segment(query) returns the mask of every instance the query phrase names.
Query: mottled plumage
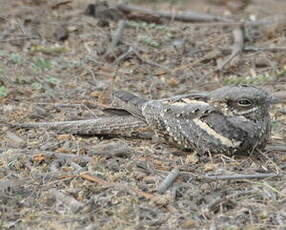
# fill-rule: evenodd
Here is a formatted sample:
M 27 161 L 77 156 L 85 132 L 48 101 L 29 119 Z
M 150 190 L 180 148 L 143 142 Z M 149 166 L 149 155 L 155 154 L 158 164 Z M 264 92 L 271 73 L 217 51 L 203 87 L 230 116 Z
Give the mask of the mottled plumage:
M 230 87 L 225 87 L 209 92 L 200 93 L 178 96 L 170 99 L 160 100 L 146 100 L 129 93 L 122 91 L 118 91 L 114 95 L 118 104 L 122 106 L 130 113 L 149 124 L 159 135 L 183 148 L 195 150 L 199 152 L 211 152 L 228 154 L 243 153 L 250 153 L 256 148 L 263 148 L 265 145 L 270 133 L 270 118 L 268 110 L 271 102 L 271 98 L 266 92 L 261 89 L 249 86 L 232 86 Z
M 270 122 L 269 109 L 271 102 L 271 98 L 264 90 L 249 86 L 226 86 L 213 91 L 189 94 L 176 96 L 168 99 L 156 100 L 148 100 L 124 91 L 115 91 L 114 96 L 113 108 L 108 111 L 114 115 L 101 118 L 83 121 L 50 122 L 42 123 L 29 123 L 7 124 L 11 127 L 28 128 L 47 128 L 54 129 L 60 132 L 75 134 L 119 134 L 124 130 L 132 130 L 148 126 L 160 136 L 164 137 L 169 142 L 174 143 L 181 148 L 190 149 L 202 153 L 208 152 L 213 153 L 220 153 L 232 155 L 239 153 L 245 154 L 253 152 L 257 148 L 263 149 L 270 135 Z

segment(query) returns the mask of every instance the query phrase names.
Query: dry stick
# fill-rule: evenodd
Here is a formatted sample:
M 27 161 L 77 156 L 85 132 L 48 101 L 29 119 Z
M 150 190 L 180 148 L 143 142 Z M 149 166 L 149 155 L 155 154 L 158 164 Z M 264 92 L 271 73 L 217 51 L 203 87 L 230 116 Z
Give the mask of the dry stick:
M 28 36 L 26 37 L 13 38 L 9 39 L 1 39 L 0 42 L 8 42 L 22 40 L 37 39 L 39 39 L 39 37 L 32 36 Z
M 219 206 L 222 202 L 225 202 L 238 197 L 241 196 L 250 195 L 254 193 L 253 191 L 244 191 L 237 193 L 226 196 L 222 198 L 219 198 L 207 205 L 207 210 L 212 210 Z
M 259 47 L 251 46 L 247 46 L 242 49 L 245 51 L 255 51 L 253 52 L 266 51 L 274 52 L 285 51 L 286 49 L 286 47 Z
M 262 179 L 272 177 L 280 177 L 284 174 L 270 173 L 258 173 L 256 174 L 238 174 L 224 175 L 220 175 L 208 176 L 210 175 L 197 176 L 193 179 L 198 180 L 205 180 L 209 181 L 224 180 L 233 180 L 250 179 Z
M 277 98 L 281 100 L 281 102 L 286 102 L 286 92 L 284 91 L 280 91 L 278 92 L 274 92 L 272 95 Z
M 244 43 L 243 27 L 238 27 L 233 30 L 234 43 L 232 47 L 232 51 L 230 56 L 225 59 L 221 64 L 219 64 L 215 71 L 222 70 L 224 67 L 226 65 L 235 57 L 241 53 L 243 49 Z
M 122 185 L 121 184 L 111 183 L 113 182 L 108 182 L 100 178 L 90 174 L 89 172 L 83 172 L 78 175 L 81 177 L 81 178 L 98 184 L 110 187 L 122 187 Z M 157 198 L 155 195 L 148 193 L 142 191 L 137 188 L 136 188 L 132 186 L 124 186 L 126 187 L 125 189 L 126 191 L 130 190 L 134 192 L 138 195 L 143 197 L 149 200 L 157 200 Z
M 180 171 L 182 172 L 179 172 L 179 176 L 187 177 L 194 180 L 201 181 L 207 181 L 226 180 L 232 180 L 251 179 L 262 179 L 272 177 L 279 177 L 283 176 L 283 174 L 273 173 L 264 173 L 246 174 L 238 174 L 220 175 L 197 175 L 193 173 Z M 158 170 L 155 171 L 162 173 L 166 173 L 166 171 Z
M 31 179 L 32 178 L 25 178 L 25 180 L 17 178 L 12 178 L 6 179 L 1 178 L 0 184 L 0 196 L 2 195 L 1 193 L 5 192 L 4 193 L 13 191 L 15 188 L 15 190 L 27 183 L 28 185 Z
M 168 187 L 169 188 L 179 175 L 179 172 L 180 174 L 179 168 L 174 168 L 167 176 L 164 180 L 159 186 L 157 190 L 158 193 L 163 194 L 167 191 Z
M 286 47 L 262 47 L 248 46 L 244 46 L 243 49 L 243 51 L 252 52 L 256 52 L 265 51 L 274 52 L 285 51 L 286 49 Z M 216 48 L 223 51 L 231 51 L 234 49 L 231 47 L 214 47 Z M 199 50 L 198 49 L 198 53 L 200 51 L 204 52 L 208 51 L 212 51 L 214 49 L 212 48 L 208 48 Z
M 112 41 L 108 51 L 106 52 L 108 53 L 112 53 L 115 48 L 119 43 L 122 38 L 123 34 L 123 30 L 126 28 L 127 22 L 126 20 L 119 20 L 117 29 L 114 34 L 112 38 Z
M 231 55 L 228 57 L 220 64 L 216 68 L 205 75 L 204 78 L 207 77 L 212 74 L 223 69 L 232 59 L 242 52 L 244 44 L 243 27 L 243 25 L 242 25 L 238 27 L 236 27 L 233 31 L 234 43 L 233 43 Z
M 276 112 L 278 112 L 284 115 L 286 114 L 286 109 L 280 109 Z
M 37 102 L 35 103 L 24 103 L 22 104 L 33 105 L 41 105 L 39 106 L 43 105 L 42 106 L 48 105 L 56 107 L 71 108 L 77 108 L 82 106 L 82 104 L 76 104 L 60 103 L 49 103 Z
M 34 155 L 41 154 L 47 157 L 55 157 L 59 159 L 65 159 L 63 160 L 74 159 L 79 159 L 85 162 L 90 162 L 92 159 L 92 157 L 81 155 L 68 154 L 56 152 L 46 151 L 38 150 L 20 149 L 9 148 L 5 149 L 1 148 L 0 151 L 0 156 L 3 155 L 3 152 L 12 151 L 19 154 L 26 155 Z
M 114 63 L 118 63 L 119 62 L 123 59 L 127 57 L 128 55 L 135 54 L 136 57 L 143 63 L 153 66 L 163 69 L 166 71 L 171 72 L 171 71 L 168 67 L 160 65 L 160 64 L 150 61 L 143 59 L 140 55 L 135 48 L 131 47 L 129 47 L 128 51 L 123 54 L 117 58 L 114 62 Z
M 127 22 L 126 20 L 120 20 L 118 24 L 118 27 L 113 37 L 111 45 L 111 48 L 115 48 L 117 46 L 121 39 L 123 34 L 123 30 L 126 28 Z
M 197 60 L 194 61 L 194 62 L 183 65 L 176 67 L 172 70 L 173 73 L 184 68 L 190 68 L 196 65 L 201 63 L 202 62 L 207 59 L 211 59 L 219 54 L 219 51 L 217 50 L 210 49 L 208 50 L 209 52 L 202 57 L 197 59 Z M 207 51 L 206 49 L 205 51 Z
M 232 59 L 242 52 L 242 51 L 244 47 L 243 28 L 243 26 L 239 26 L 233 30 L 234 43 L 231 49 L 232 51 L 230 56 L 225 59 L 222 63 L 218 65 L 216 69 L 211 71 L 204 76 L 205 77 L 206 77 L 224 68 L 224 66 L 228 64 Z M 183 67 L 190 67 L 199 63 L 209 56 L 214 56 L 214 53 L 215 55 L 217 51 L 210 51 L 210 52 L 203 57 L 203 58 L 198 60 L 193 63 L 187 65 Z M 175 71 L 182 68 L 182 67 L 179 67 L 172 71 Z
M 85 172 L 83 172 L 79 174 L 79 178 L 80 177 L 86 180 L 102 185 L 107 186 L 112 186 L 113 184 L 106 181 L 100 178 L 90 174 L 91 173 Z
M 113 15 L 115 11 L 119 11 L 117 15 L 121 15 L 121 18 L 126 18 L 129 20 L 138 20 L 142 21 L 158 23 L 162 22 L 162 18 L 171 20 L 172 21 L 174 20 L 184 22 L 192 23 L 196 23 L 196 25 L 205 26 L 203 25 L 210 26 L 232 26 L 255 25 L 268 25 L 276 23 L 277 24 L 280 20 L 283 24 L 285 16 L 283 14 L 279 15 L 275 15 L 274 17 L 268 17 L 258 21 L 236 22 L 231 19 L 224 17 L 190 11 L 178 13 L 171 12 L 165 11 L 158 11 L 147 9 L 129 4 L 129 5 L 122 3 L 109 8 L 104 10 L 106 14 L 109 10 Z
M 92 155 L 102 155 L 106 157 L 125 157 L 130 155 L 132 151 L 132 149 L 128 144 L 121 142 L 111 142 L 107 143 L 103 143 L 96 145 L 91 148 L 90 153 Z
M 136 55 L 138 59 L 144 63 L 145 63 L 152 66 L 158 67 L 165 70 L 166 71 L 171 72 L 171 71 L 168 67 L 160 65 L 160 64 L 153 62 L 143 59 L 137 51 L 133 48 L 132 47 L 132 52 Z
M 80 210 L 84 207 L 84 204 L 81 202 L 77 200 L 73 197 L 62 192 L 55 190 L 57 189 L 52 189 L 51 192 L 55 197 L 58 203 L 61 203 L 68 208 L 74 213 L 78 212 Z
M 191 11 L 174 14 L 173 12 L 163 11 L 156 11 L 148 9 L 144 9 L 144 8 L 132 5 L 122 4 L 120 4 L 116 6 L 117 9 L 121 11 L 125 14 L 134 13 L 136 12 L 142 14 L 149 15 L 155 18 L 164 18 L 166 19 L 179 21 L 186 22 L 211 22 L 215 21 L 226 22 L 232 22 L 232 21 L 224 17 L 201 13 L 193 12 Z
M 113 63 L 116 64 L 120 62 L 122 60 L 126 59 L 126 57 L 128 57 L 132 52 L 132 47 L 129 47 L 127 51 L 118 57 L 116 59 Z

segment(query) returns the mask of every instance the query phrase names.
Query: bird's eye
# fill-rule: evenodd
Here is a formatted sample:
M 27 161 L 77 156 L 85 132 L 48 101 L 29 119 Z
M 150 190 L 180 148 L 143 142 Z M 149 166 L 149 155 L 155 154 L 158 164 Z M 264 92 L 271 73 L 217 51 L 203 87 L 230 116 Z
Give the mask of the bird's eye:
M 238 105 L 242 107 L 248 107 L 252 105 L 253 103 L 250 99 L 244 98 L 239 100 L 238 101 Z

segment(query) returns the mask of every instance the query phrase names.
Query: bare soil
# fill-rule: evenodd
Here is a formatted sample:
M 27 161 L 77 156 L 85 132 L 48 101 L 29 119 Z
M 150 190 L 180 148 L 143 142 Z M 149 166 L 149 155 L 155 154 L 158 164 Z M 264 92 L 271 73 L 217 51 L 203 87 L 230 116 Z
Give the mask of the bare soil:
M 109 104 L 112 90 L 123 89 L 154 99 L 203 90 L 210 90 L 229 84 L 251 84 L 265 89 L 271 93 L 285 98 L 286 80 L 286 2 L 277 0 L 228 1 L 216 0 L 143 3 L 136 1 L 132 3 L 144 8 L 173 11 L 191 10 L 232 18 L 235 22 L 267 20 L 271 23 L 246 26 L 244 46 L 250 48 L 244 50 L 221 69 L 216 71 L 218 65 L 230 55 L 233 42 L 234 25 L 219 22 L 197 23 L 185 23 L 167 20 L 162 25 L 130 20 L 119 43 L 110 55 L 106 55 L 119 21 L 102 21 L 84 14 L 88 4 L 95 1 L 72 0 L 68 1 L 60 0 L 10 0 L 0 2 L 0 122 L 55 121 L 89 119 L 102 114 L 99 106 Z M 272 135 L 268 145 L 277 146 L 254 156 L 237 156 L 229 157 L 222 155 L 202 156 L 176 149 L 161 141 L 143 138 L 82 136 L 58 134 L 54 131 L 40 129 L 26 130 L 1 127 L 0 167 L 0 229 L 171 229 L 286 229 L 286 192 L 285 179 L 286 159 L 285 154 L 286 120 L 284 103 L 272 107 Z M 206 179 L 210 175 L 228 175 L 239 174 L 256 175 L 260 173 L 279 173 L 279 177 L 258 178 Z M 182 173 L 163 195 L 157 191 L 162 182 L 173 168 L 179 168 Z

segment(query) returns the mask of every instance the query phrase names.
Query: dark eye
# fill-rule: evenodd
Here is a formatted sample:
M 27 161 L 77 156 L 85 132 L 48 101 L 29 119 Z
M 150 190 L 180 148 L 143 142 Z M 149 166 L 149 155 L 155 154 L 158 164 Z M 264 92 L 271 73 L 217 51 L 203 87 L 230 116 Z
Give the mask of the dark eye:
M 253 103 L 250 99 L 244 98 L 239 100 L 238 101 L 238 105 L 242 107 L 248 107 L 252 105 Z

